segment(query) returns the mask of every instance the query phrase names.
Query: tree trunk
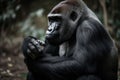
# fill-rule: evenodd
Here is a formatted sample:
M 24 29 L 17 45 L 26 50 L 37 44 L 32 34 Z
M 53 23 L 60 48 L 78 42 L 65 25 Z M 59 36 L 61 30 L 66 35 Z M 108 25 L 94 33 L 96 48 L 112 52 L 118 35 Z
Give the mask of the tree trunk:
M 106 7 L 105 0 L 99 0 L 100 3 L 103 10 L 104 22 L 105 26 L 108 27 L 108 22 L 107 11 Z

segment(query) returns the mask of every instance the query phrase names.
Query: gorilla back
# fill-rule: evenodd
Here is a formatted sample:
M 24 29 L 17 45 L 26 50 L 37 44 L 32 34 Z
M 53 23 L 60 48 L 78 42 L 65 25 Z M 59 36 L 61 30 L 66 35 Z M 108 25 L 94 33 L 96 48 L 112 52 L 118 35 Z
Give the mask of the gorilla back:
M 26 58 L 25 58 L 25 62 L 28 68 L 29 72 L 28 80 L 117 80 L 118 59 L 117 48 L 116 50 L 115 44 L 106 30 L 95 14 L 90 10 L 82 0 L 65 0 L 60 3 L 54 7 L 48 15 L 48 30 L 46 31 L 45 46 L 41 50 L 39 46 L 35 44 L 35 40 L 25 42 L 26 44 L 23 43 L 23 51 L 26 56 L 31 54 L 33 55 L 37 54 L 38 55 L 40 49 L 40 57 L 36 59 Z M 29 43 L 33 44 L 32 47 Z M 29 52 L 26 51 L 29 49 Z

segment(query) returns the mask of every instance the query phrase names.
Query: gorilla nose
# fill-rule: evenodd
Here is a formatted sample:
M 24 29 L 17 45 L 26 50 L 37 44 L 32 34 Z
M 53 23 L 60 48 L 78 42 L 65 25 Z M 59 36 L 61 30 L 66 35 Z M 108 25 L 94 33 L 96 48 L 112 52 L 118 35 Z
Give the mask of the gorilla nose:
M 50 34 L 54 31 L 53 28 L 49 27 L 47 31 L 46 30 L 46 34 Z
M 50 28 L 48 28 L 48 31 L 51 32 L 53 30 Z
M 54 29 L 52 29 L 54 28 L 50 26 L 47 31 L 47 32 L 52 33 Z

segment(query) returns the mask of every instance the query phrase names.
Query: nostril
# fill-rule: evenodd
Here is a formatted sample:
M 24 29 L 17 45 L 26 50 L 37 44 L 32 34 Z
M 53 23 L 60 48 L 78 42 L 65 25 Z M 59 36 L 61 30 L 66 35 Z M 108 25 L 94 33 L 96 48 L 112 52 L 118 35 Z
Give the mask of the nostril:
M 48 31 L 52 31 L 52 29 L 48 29 Z
M 51 31 L 52 29 L 52 27 L 50 25 L 48 28 L 48 31 Z
M 54 30 L 54 25 L 51 24 L 48 28 L 48 31 L 51 32 Z

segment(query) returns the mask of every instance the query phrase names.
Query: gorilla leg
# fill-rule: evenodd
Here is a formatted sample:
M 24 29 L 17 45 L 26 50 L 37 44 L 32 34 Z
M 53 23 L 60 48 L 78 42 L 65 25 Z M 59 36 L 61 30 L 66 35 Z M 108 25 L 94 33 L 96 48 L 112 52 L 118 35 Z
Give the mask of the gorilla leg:
M 102 80 L 100 78 L 94 75 L 89 75 L 87 76 L 82 76 L 76 80 Z
M 27 80 L 35 80 L 30 72 L 27 74 Z
M 43 74 L 39 75 L 33 74 L 30 72 L 28 72 L 26 80 L 48 80 L 47 77 L 42 75 Z

